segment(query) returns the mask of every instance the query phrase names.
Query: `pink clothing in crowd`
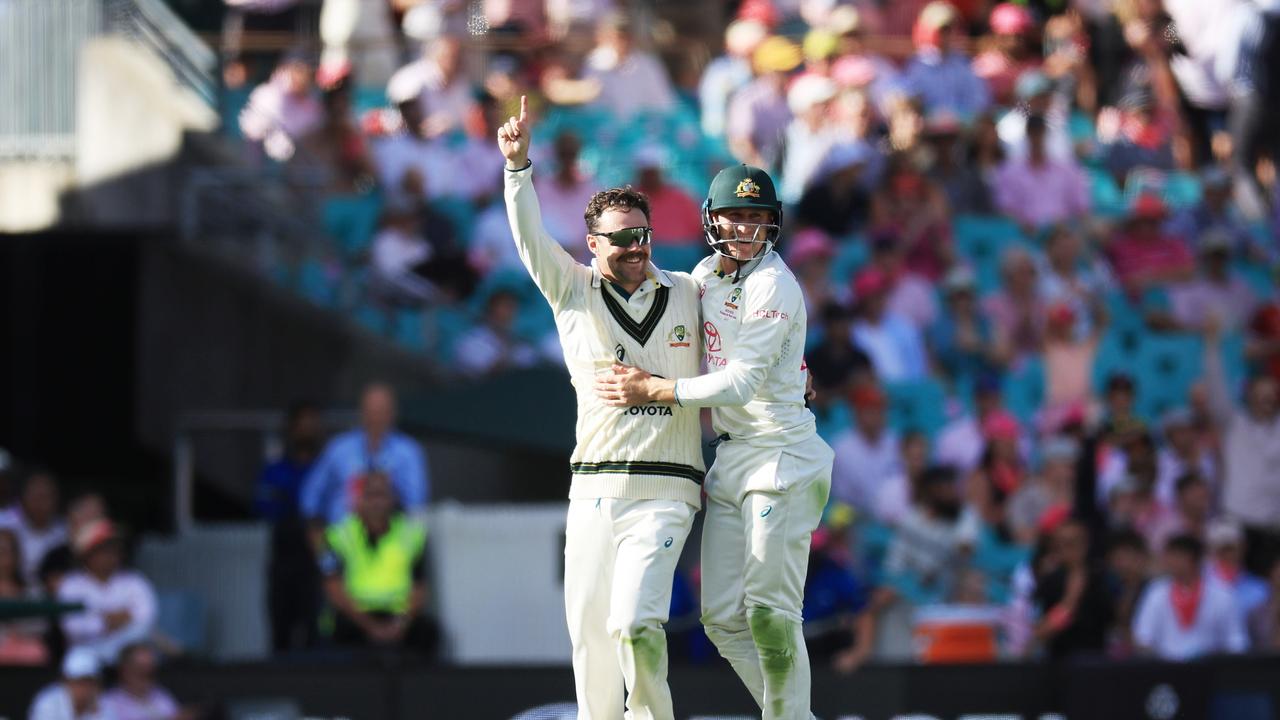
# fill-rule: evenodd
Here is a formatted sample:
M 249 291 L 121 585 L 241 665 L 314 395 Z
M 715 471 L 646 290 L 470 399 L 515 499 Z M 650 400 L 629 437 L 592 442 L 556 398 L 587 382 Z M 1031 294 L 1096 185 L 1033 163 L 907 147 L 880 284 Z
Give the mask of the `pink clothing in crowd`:
M 1043 165 L 1035 166 L 1027 158 L 1007 161 L 997 172 L 995 187 L 997 205 L 1001 211 L 1013 217 L 1020 222 L 1039 227 L 1067 220 L 1087 213 L 1091 207 L 1085 175 L 1074 162 L 1049 159 Z
M 1121 283 L 1128 283 L 1150 277 L 1182 272 L 1190 272 L 1194 266 L 1194 257 L 1185 244 L 1177 239 L 1164 234 L 1154 238 L 1145 239 L 1129 236 L 1123 236 L 1112 244 L 1108 251 L 1115 275 Z

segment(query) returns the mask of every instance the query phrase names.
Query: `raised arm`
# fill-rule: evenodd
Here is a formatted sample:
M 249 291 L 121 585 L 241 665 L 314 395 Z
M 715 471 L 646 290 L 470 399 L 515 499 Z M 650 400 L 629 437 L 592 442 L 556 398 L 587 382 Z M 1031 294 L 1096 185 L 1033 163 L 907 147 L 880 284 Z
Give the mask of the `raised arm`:
M 522 95 L 520 116 L 511 118 L 498 129 L 498 147 L 506 159 L 505 196 L 508 216 L 518 253 L 534 282 L 555 309 L 569 297 L 575 274 L 590 272 L 575 260 L 545 230 L 542 224 L 539 204 L 532 182 L 532 171 L 528 153 L 531 142 L 531 123 L 527 111 L 527 98 Z

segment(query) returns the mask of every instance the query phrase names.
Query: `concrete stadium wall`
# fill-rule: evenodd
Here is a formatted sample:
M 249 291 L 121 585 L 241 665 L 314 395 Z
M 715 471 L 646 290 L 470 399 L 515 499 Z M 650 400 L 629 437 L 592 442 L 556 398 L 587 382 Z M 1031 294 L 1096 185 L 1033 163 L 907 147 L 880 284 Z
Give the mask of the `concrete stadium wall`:
M 404 423 L 425 443 L 431 467 L 434 497 L 469 501 L 546 500 L 566 497 L 568 484 L 568 454 L 572 442 L 573 408 L 571 391 L 562 377 L 546 371 L 522 382 L 521 408 L 544 408 L 521 422 L 559 429 L 568 441 L 556 447 L 512 443 L 512 421 L 502 410 L 516 403 L 476 387 L 456 384 L 444 386 L 420 355 L 413 354 L 232 264 L 158 237 L 147 243 L 139 259 L 137 355 L 137 434 L 152 448 L 170 448 L 178 420 L 186 412 L 236 409 L 277 410 L 302 397 L 332 408 L 352 408 L 362 385 L 375 379 L 391 382 L 401 394 Z M 251 435 L 205 438 L 196 455 L 200 477 L 226 495 L 247 503 L 262 460 L 262 439 Z M 479 434 L 485 427 L 505 429 L 506 440 Z

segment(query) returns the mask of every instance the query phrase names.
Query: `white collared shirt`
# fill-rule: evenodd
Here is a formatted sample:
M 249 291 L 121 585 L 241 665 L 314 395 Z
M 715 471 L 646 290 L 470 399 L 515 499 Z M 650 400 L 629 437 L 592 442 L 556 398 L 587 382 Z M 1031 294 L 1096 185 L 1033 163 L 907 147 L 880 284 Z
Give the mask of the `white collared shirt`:
M 692 275 L 700 284 L 707 375 L 677 381 L 675 395 L 681 406 L 713 408 L 712 419 L 716 432 L 765 448 L 795 444 L 816 434 L 815 420 L 804 399 L 807 371 L 803 357 L 807 319 L 802 290 L 792 273 L 777 253 L 771 250 L 747 276 L 738 280 L 719 271 L 720 255 L 713 254 L 698 264 Z
M 1195 619 L 1189 627 L 1183 627 L 1178 621 L 1171 599 L 1172 582 L 1168 577 L 1155 580 L 1144 593 L 1133 620 L 1133 636 L 1137 644 L 1150 650 L 1161 659 L 1179 661 L 1217 653 L 1240 653 L 1247 649 L 1247 639 L 1242 619 L 1231 593 L 1219 582 L 1205 579 Z
M 506 202 L 516 248 L 532 279 L 551 306 L 577 401 L 576 445 L 570 461 L 574 476 L 569 498 L 676 499 L 700 508 L 702 480 L 705 474 L 698 409 L 653 403 L 620 409 L 607 405 L 597 396 L 594 386 L 596 375 L 611 372 L 614 363 L 632 365 L 664 378 L 684 378 L 698 375 L 700 349 L 698 286 L 690 274 L 663 271 L 650 264 L 645 281 L 628 297 L 604 279 L 594 262 L 589 266 L 576 262 L 544 227 L 530 168 L 506 174 Z

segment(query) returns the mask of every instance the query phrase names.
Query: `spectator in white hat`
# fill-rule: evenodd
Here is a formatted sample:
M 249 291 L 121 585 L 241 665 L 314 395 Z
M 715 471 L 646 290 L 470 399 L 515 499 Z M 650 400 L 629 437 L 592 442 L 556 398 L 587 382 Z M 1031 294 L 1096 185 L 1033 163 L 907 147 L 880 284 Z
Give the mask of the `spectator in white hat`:
M 83 569 L 66 577 L 59 588 L 58 597 L 59 601 L 83 604 L 84 610 L 63 616 L 62 627 L 70 647 L 87 649 L 105 664 L 114 664 L 121 649 L 131 643 L 144 639 L 151 633 L 157 614 L 156 597 L 151 583 L 138 572 L 124 569 L 122 540 L 110 520 L 101 519 L 89 523 L 73 538 L 72 547 Z
M 1206 542 L 1209 552 L 1209 558 L 1206 570 L 1212 578 L 1223 583 L 1232 593 L 1243 620 L 1259 607 L 1267 602 L 1270 591 L 1265 581 L 1250 573 L 1244 567 L 1244 535 L 1240 525 L 1230 520 L 1220 519 L 1209 523 L 1206 533 Z
M 701 111 L 702 130 L 710 137 L 717 138 L 724 136 L 727 110 L 732 94 L 752 80 L 751 55 L 768 34 L 768 30 L 763 24 L 750 20 L 737 20 L 729 24 L 725 32 L 725 54 L 713 59 L 703 72 L 699 84 L 698 94 Z
M 99 660 L 93 652 L 82 648 L 69 650 L 63 661 L 60 680 L 40 691 L 33 701 L 28 714 L 29 720 L 116 720 L 101 708 L 99 698 L 101 690 L 100 673 L 101 669 Z
M 831 102 L 836 96 L 838 88 L 831 79 L 811 74 L 802 76 L 791 85 L 787 95 L 787 101 L 793 117 L 784 134 L 784 159 L 782 169 L 780 195 L 784 203 L 797 203 L 825 158 L 835 146 L 852 140 L 847 130 L 835 123 L 831 111 Z

